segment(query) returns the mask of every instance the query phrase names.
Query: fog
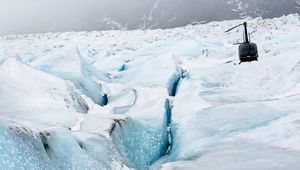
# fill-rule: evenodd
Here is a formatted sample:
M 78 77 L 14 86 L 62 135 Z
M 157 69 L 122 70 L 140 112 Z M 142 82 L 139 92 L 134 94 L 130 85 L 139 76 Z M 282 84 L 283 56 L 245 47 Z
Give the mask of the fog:
M 0 0 L 0 35 L 15 34 L 72 31 L 85 31 L 111 29 L 139 29 L 162 28 L 169 28 L 186 25 L 195 22 L 220 20 L 241 18 L 249 16 L 255 17 L 259 16 L 266 17 L 276 17 L 284 14 L 295 13 L 299 11 L 297 0 Z

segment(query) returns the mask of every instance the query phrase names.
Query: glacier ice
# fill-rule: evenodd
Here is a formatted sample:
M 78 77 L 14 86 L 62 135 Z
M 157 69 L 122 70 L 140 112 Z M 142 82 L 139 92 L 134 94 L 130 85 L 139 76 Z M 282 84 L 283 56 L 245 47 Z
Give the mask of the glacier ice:
M 25 64 L 15 58 L 9 58 L 4 60 L 0 66 L 0 93 L 1 97 L 0 104 L 1 109 L 0 112 L 2 117 L 17 119 L 27 121 L 22 123 L 31 125 L 33 122 L 39 126 L 37 127 L 42 127 L 51 125 L 70 126 L 77 118 L 79 114 L 88 112 L 88 105 L 72 84 L 43 72 L 36 70 Z
M 120 156 L 116 154 L 116 149 L 109 143 L 107 139 L 91 134 L 79 133 L 74 135 L 67 130 L 60 128 L 50 129 L 41 132 L 44 145 L 47 153 L 49 157 L 58 167 L 58 169 L 106 169 L 112 169 L 111 165 L 113 161 L 120 162 L 121 160 Z M 122 167 L 122 163 L 119 163 L 119 166 Z
M 242 20 L 213 22 L 192 26 L 163 30 L 106 31 L 55 33 L 11 36 L 1 37 L 0 43 L 0 169 L 221 169 L 299 169 L 300 155 L 299 113 L 300 99 L 300 59 L 298 54 L 300 47 L 300 21 L 297 14 L 271 19 L 254 18 L 248 20 L 251 39 L 258 43 L 260 54 L 259 62 L 237 64 L 237 49 L 233 44 L 241 41 L 238 30 L 225 35 L 224 30 L 238 24 Z
M 5 124 L 3 123 L 0 124 L 0 169 L 10 169 L 14 170 L 19 169 L 25 169 L 23 170 L 31 169 L 44 170 L 56 169 L 55 165 L 50 159 L 47 155 L 45 150 L 41 139 L 38 132 L 29 129 L 20 125 L 15 124 L 11 122 L 6 122 Z
M 138 169 L 148 169 L 149 166 L 165 154 L 166 150 L 166 136 L 164 130 L 165 128 L 161 125 L 153 121 L 149 123 L 144 121 L 140 121 L 129 119 L 123 120 L 116 121 L 115 129 L 113 132 L 113 139 L 116 145 L 119 149 L 122 155 L 127 158 L 130 164 L 134 167 Z
M 93 66 L 86 61 L 86 57 L 82 56 L 78 48 L 74 47 L 68 47 L 60 53 L 48 54 L 30 63 L 30 65 L 41 70 L 52 74 L 65 79 L 72 81 L 79 86 L 85 91 L 86 91 L 88 96 L 94 100 L 97 104 L 104 105 L 104 101 L 105 99 L 101 81 L 109 82 L 110 78 L 107 74 L 101 71 L 96 70 Z
M 66 129 L 60 128 L 47 129 L 41 132 L 38 132 L 22 125 L 9 122 L 4 123 L 6 124 L 1 124 L 1 128 L 0 132 L 1 136 L 0 141 L 1 145 L 0 149 L 1 155 L 0 165 L 1 169 L 52 169 L 90 169 L 113 169 L 112 165 L 118 166 L 122 169 L 127 167 L 121 162 L 121 158 L 117 153 L 116 149 L 111 144 L 108 140 L 103 137 L 86 133 L 77 133 L 73 134 Z M 102 145 L 98 146 L 100 142 Z

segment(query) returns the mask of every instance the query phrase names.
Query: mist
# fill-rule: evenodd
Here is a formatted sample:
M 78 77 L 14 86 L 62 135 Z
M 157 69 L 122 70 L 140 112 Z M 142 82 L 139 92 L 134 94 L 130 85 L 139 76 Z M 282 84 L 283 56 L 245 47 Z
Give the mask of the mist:
M 292 13 L 298 13 L 299 11 L 297 0 L 0 0 L 0 35 L 34 33 L 74 31 L 85 31 L 115 29 L 140 29 L 163 28 L 171 28 L 199 22 L 204 22 L 243 18 L 248 16 L 255 17 L 276 17 Z

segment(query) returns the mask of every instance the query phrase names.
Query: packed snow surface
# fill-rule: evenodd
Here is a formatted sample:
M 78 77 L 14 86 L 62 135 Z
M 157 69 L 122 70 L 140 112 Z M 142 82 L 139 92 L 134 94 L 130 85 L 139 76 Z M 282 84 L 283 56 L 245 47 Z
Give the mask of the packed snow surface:
M 297 14 L 264 20 L 259 18 L 247 20 L 252 41 L 258 44 L 259 52 L 259 61 L 238 65 L 237 43 L 242 41 L 242 27 L 225 35 L 225 30 L 243 22 L 243 20 L 225 21 L 165 30 L 151 30 L 55 33 L 24 35 L 11 35 L 0 38 L 0 169 L 16 170 L 23 169 L 70 169 L 74 170 L 107 169 L 201 169 L 205 170 L 226 169 L 261 169 L 265 170 L 284 169 L 297 170 L 300 164 L 300 18 Z

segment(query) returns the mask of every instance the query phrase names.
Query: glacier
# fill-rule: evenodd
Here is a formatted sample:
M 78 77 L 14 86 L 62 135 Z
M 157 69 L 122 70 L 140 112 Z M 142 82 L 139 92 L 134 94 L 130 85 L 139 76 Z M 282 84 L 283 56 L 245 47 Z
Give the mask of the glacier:
M 296 14 L 270 19 L 255 18 L 247 20 L 252 41 L 259 46 L 259 61 L 238 65 L 237 48 L 234 43 L 241 42 L 242 29 L 225 34 L 225 30 L 246 20 L 221 21 L 169 29 L 119 31 L 115 30 L 107 31 L 75 32 L 0 36 L 0 169 L 16 170 L 23 169 L 90 169 L 136 169 L 140 170 L 197 169 L 209 170 L 214 169 L 299 169 L 300 155 L 300 63 L 300 17 Z

